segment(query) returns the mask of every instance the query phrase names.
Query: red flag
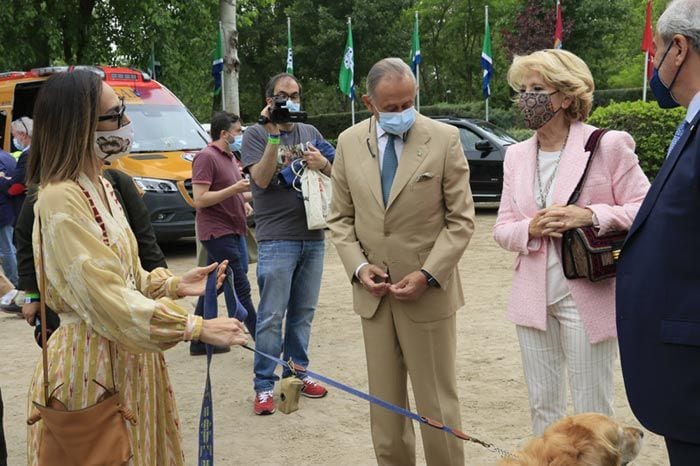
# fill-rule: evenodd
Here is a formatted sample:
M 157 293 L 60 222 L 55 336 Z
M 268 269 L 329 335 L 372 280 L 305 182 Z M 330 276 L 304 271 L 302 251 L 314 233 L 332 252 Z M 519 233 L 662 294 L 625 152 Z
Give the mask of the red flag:
M 648 53 L 647 74 L 648 79 L 651 79 L 653 72 L 653 60 L 655 53 L 653 42 L 652 17 L 652 0 L 647 1 L 645 27 L 641 46 L 641 50 Z
M 554 38 L 554 44 L 553 48 L 557 49 L 561 49 L 563 44 L 563 29 L 561 9 L 560 1 L 557 0 L 556 9 L 556 22 Z

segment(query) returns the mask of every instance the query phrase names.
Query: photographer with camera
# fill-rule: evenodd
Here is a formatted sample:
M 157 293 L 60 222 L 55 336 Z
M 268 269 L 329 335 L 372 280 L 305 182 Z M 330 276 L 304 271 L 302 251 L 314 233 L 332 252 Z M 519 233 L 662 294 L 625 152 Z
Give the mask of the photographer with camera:
M 306 169 L 318 170 L 330 177 L 332 162 L 315 147 L 327 144 L 316 127 L 303 123 L 307 115 L 300 111 L 301 85 L 293 75 L 284 73 L 272 77 L 266 87 L 266 107 L 262 110 L 259 124 L 248 127 L 244 135 L 241 151 L 243 167 L 249 170 L 255 210 L 256 234 L 258 242 L 258 259 L 257 274 L 260 297 L 256 335 L 256 348 L 269 355 L 280 356 L 284 347 L 283 358 L 306 367 L 309 362 L 307 353 L 311 326 L 318 299 L 324 259 L 324 230 L 308 230 L 304 202 L 297 192 L 278 176 L 280 171 L 298 159 L 302 159 Z M 255 414 L 273 414 L 276 408 L 273 396 L 274 383 L 278 379 L 274 374 L 276 364 L 256 354 L 254 364 Z M 302 394 L 311 398 L 319 398 L 327 395 L 327 390 L 309 377 L 304 377 Z M 285 334 L 281 334 L 286 310 Z M 293 376 L 286 368 L 281 376 Z

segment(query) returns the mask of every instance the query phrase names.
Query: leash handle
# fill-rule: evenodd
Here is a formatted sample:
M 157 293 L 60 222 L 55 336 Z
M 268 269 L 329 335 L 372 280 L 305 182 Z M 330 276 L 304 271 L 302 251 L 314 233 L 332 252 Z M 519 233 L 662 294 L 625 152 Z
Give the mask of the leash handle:
M 211 390 L 210 369 L 214 346 L 206 343 L 207 363 L 207 370 L 200 414 L 199 433 L 198 466 L 214 466 L 214 432 L 213 401 Z M 241 304 L 237 297 L 235 290 L 233 273 L 230 267 L 227 267 L 224 280 L 222 286 L 229 317 L 244 321 L 247 316 L 247 311 Z M 203 317 L 206 320 L 218 317 L 217 289 L 218 267 L 207 276 L 204 300 L 204 308 Z

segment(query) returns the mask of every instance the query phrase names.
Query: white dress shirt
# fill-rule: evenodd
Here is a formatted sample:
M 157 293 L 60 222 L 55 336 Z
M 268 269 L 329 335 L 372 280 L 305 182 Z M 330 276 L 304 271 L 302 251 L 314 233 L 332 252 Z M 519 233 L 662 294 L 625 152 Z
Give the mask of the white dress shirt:
M 693 120 L 696 115 L 700 112 L 700 92 L 695 94 L 688 107 L 686 117 L 686 121 L 690 124 Z M 397 153 L 398 155 L 398 150 Z
M 383 130 L 377 120 L 376 125 L 377 139 L 379 155 L 379 167 L 381 172 L 383 166 L 383 162 L 384 154 L 389 138 L 389 133 Z M 397 162 L 400 162 L 401 157 L 404 145 L 403 137 L 397 135 L 394 140 L 395 151 L 397 158 Z

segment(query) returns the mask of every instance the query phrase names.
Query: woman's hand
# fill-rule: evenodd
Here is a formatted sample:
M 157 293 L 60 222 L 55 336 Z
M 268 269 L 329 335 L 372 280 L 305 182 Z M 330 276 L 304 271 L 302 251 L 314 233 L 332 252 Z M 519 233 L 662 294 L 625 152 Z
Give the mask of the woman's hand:
M 27 303 L 23 304 L 22 309 L 22 314 L 24 318 L 30 326 L 34 326 L 36 317 L 40 310 L 40 302 L 33 302 L 31 303 Z
M 205 267 L 197 267 L 189 271 L 182 276 L 177 288 L 177 293 L 179 297 L 190 296 L 200 296 L 204 294 L 206 287 L 206 282 L 208 274 L 218 267 L 217 278 L 217 290 L 222 285 L 225 275 L 226 269 L 228 265 L 228 260 L 224 260 L 221 264 L 215 263 Z
M 593 211 L 573 205 L 553 205 L 545 209 L 538 211 L 529 224 L 529 234 L 531 238 L 537 238 L 545 236 L 556 238 L 561 238 L 564 232 L 571 229 L 593 225 Z
M 589 226 L 593 226 L 593 212 L 587 208 L 583 208 L 573 205 L 552 205 L 544 212 L 540 221 L 545 227 L 544 233 L 554 237 L 553 233 L 557 233 L 559 238 L 563 232 L 576 228 Z
M 243 324 L 235 318 L 221 317 L 211 319 L 203 320 L 199 341 L 205 343 L 217 346 L 222 346 L 243 345 L 249 340 L 245 333 Z
M 541 238 L 545 236 L 561 237 L 561 234 L 555 232 L 555 230 L 559 225 L 551 220 L 544 217 L 549 209 L 542 209 L 536 213 L 536 215 L 531 219 L 528 230 L 529 235 L 531 239 L 537 238 Z

